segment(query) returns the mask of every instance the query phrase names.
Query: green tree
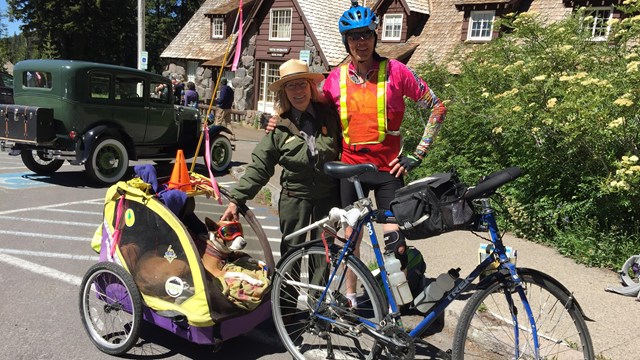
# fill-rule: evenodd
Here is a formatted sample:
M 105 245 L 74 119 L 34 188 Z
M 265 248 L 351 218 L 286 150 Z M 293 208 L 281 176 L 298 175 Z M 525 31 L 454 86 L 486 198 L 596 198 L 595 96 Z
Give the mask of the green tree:
M 53 59 L 58 58 L 58 55 L 57 50 L 52 40 L 50 35 L 48 35 L 44 42 L 44 43 L 40 52 L 40 57 L 44 59 Z
M 60 58 L 94 61 L 136 67 L 137 63 L 137 2 L 130 0 L 62 0 L 58 1 L 38 0 L 7 0 L 11 15 L 24 23 L 22 29 L 27 39 L 27 43 L 35 45 L 38 58 L 50 38 L 50 47 L 55 49 Z M 146 0 L 147 19 L 146 24 L 146 47 L 150 54 L 150 67 L 158 72 L 163 68 L 159 55 L 198 8 L 204 0 Z M 34 55 L 29 50 L 27 55 Z
M 7 29 L 4 20 L 8 16 L 5 14 L 0 12 L 0 71 L 4 70 L 3 69 L 3 65 L 9 60 L 9 40 L 7 37 Z
M 637 143 L 640 132 L 640 56 L 637 43 L 640 26 L 640 16 L 614 23 L 610 42 L 593 42 L 581 22 L 588 16 L 581 11 L 561 22 L 546 25 L 534 15 L 527 13 L 507 17 L 499 24 L 507 33 L 483 47 L 462 48 L 454 60 L 460 64 L 460 74 L 451 75 L 436 67 L 426 65 L 420 72 L 448 106 L 447 118 L 420 176 L 455 166 L 472 185 L 482 175 L 510 166 L 519 166 L 525 174 L 514 184 L 505 188 L 505 213 L 510 215 L 510 229 L 529 239 L 551 243 L 562 252 L 588 264 L 615 267 L 638 249 L 640 242 L 640 172 Z M 415 118 L 405 128 L 415 128 L 421 119 Z M 408 148 L 417 140 L 410 138 Z

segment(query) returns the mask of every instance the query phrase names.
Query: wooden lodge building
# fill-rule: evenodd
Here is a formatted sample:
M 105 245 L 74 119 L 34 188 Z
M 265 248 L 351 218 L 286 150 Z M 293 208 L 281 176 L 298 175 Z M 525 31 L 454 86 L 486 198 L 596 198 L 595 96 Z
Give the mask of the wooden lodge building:
M 160 56 L 170 61 L 164 75 L 194 82 L 202 99 L 208 104 L 220 72 L 228 79 L 235 92 L 235 110 L 246 111 L 246 122 L 252 123 L 263 113 L 271 113 L 273 109 L 274 93 L 268 91 L 268 86 L 279 78 L 278 67 L 285 61 L 294 58 L 306 60 L 312 71 L 326 74 L 335 67 L 349 59 L 338 29 L 338 19 L 350 5 L 350 0 L 243 0 L 243 32 L 240 58 L 236 72 L 231 72 L 231 66 L 235 55 L 239 0 L 206 0 L 200 8 Z M 515 12 L 537 12 L 548 21 L 562 20 L 578 7 L 589 7 L 594 18 L 591 26 L 595 41 L 606 40 L 609 30 L 607 21 L 622 15 L 612 6 L 623 0 L 391 0 L 363 1 L 359 4 L 371 7 L 379 17 L 377 51 L 384 56 L 397 59 L 413 67 L 428 62 L 445 63 L 452 52 L 459 46 L 476 46 L 499 36 L 499 30 L 493 27 L 494 21 L 502 15 Z M 453 72 L 456 65 L 446 63 Z

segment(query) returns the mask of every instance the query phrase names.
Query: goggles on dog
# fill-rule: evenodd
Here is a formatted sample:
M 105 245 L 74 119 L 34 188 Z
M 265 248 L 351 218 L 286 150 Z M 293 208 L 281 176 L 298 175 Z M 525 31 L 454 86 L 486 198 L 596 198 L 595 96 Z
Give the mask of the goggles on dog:
M 233 241 L 237 237 L 243 235 L 243 231 L 242 226 L 239 222 L 233 221 L 235 222 L 230 222 L 225 224 L 217 229 L 217 233 L 220 238 L 225 241 Z

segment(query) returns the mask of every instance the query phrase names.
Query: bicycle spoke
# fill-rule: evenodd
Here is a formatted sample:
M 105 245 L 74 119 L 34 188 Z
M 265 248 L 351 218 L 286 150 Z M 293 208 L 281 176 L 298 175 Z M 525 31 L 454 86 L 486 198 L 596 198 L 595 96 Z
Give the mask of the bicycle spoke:
M 367 359 L 372 358 L 371 352 L 374 347 L 375 339 L 362 330 L 362 325 L 358 320 L 359 316 L 378 323 L 384 316 L 384 309 L 379 291 L 371 274 L 358 259 L 346 259 L 347 268 L 357 276 L 357 308 L 350 308 L 346 295 L 346 285 L 344 279 L 346 269 L 341 265 L 331 280 L 330 276 L 336 269 L 333 263 L 327 265 L 323 248 L 312 248 L 308 250 L 303 249 L 290 255 L 281 265 L 273 284 L 272 299 L 276 328 L 287 349 L 297 358 L 312 359 Z M 321 295 L 326 291 L 323 299 Z
M 506 294 L 497 279 L 492 285 L 475 293 L 463 310 L 454 341 L 454 356 L 475 359 L 494 359 L 515 358 L 516 353 L 519 359 L 534 359 L 536 352 L 532 329 L 526 311 L 525 305 L 518 293 L 510 290 Z M 591 359 L 593 355 L 592 345 L 584 319 L 571 298 L 543 274 L 530 275 L 526 270 L 521 275 L 525 294 L 536 323 L 539 356 L 543 359 Z M 518 338 L 515 337 L 515 325 L 512 314 L 517 318 Z M 514 307 L 510 309 L 505 296 L 510 296 Z

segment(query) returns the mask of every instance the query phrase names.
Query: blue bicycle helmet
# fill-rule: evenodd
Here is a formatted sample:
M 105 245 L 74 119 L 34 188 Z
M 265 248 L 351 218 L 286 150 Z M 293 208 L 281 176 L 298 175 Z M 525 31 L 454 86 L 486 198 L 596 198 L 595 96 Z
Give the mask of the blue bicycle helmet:
M 358 6 L 357 1 L 352 1 L 352 7 L 343 13 L 339 20 L 339 32 L 342 34 L 350 30 L 367 27 L 371 30 L 375 30 L 377 26 L 378 22 L 376 15 L 369 7 Z

